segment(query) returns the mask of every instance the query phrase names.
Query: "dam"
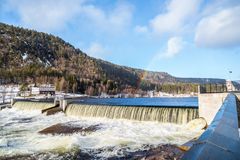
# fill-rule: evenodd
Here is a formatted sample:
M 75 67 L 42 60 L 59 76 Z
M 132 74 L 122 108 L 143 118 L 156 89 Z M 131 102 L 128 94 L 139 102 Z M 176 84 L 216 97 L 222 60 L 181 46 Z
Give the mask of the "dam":
M 48 102 L 44 100 L 20 100 L 16 99 L 12 100 L 12 109 L 4 109 L 0 111 L 0 127 L 3 131 L 0 136 L 0 158 L 6 158 L 25 157 L 22 159 L 33 158 L 38 159 L 44 157 L 56 157 L 54 159 L 70 159 L 76 156 L 82 156 L 87 155 L 94 159 L 123 158 L 137 151 L 142 151 L 154 148 L 164 144 L 175 145 L 180 145 L 202 133 L 200 130 L 186 130 L 184 126 L 187 122 L 198 117 L 197 98 L 183 99 L 170 99 L 152 99 L 132 99 L 135 101 L 156 102 L 158 106 L 148 103 L 142 105 L 135 103 L 135 106 L 126 103 L 119 105 L 115 102 L 108 105 L 106 104 L 97 105 L 92 103 L 85 104 L 82 100 L 70 99 L 64 99 L 53 102 L 53 100 Z M 80 128 L 80 132 L 71 134 L 58 132 L 61 129 L 71 129 L 75 130 Z M 45 116 L 49 111 L 61 107 L 63 112 L 58 112 L 49 116 Z M 164 101 L 169 101 L 170 106 L 162 103 Z M 177 103 L 183 106 L 176 106 Z M 130 102 L 131 100 L 124 99 Z M 109 99 L 103 100 L 108 101 Z
M 64 119 L 63 121 L 75 126 L 76 120 L 71 119 L 71 117 L 78 118 L 78 122 L 85 123 L 90 123 L 95 125 L 101 122 L 106 126 L 119 126 L 110 131 L 106 129 L 107 137 L 104 141 L 100 140 L 101 145 L 94 146 L 88 144 L 88 140 L 83 142 L 78 141 L 77 143 L 86 146 L 90 145 L 91 147 L 99 149 L 99 146 L 104 147 L 104 148 L 113 142 L 122 146 L 122 142 L 116 142 L 114 139 L 117 135 L 123 133 L 121 136 L 126 136 L 126 133 L 122 130 L 132 132 L 127 139 L 132 142 L 126 142 L 126 139 L 123 140 L 124 144 L 134 150 L 138 149 L 144 146 L 144 144 L 166 143 L 170 143 L 181 145 L 195 137 L 196 135 L 201 136 L 196 140 L 195 140 L 185 152 L 182 159 L 239 159 L 239 134 L 238 130 L 239 94 L 225 93 L 218 93 L 214 94 L 200 94 L 198 98 L 198 103 L 185 103 L 184 100 L 177 102 L 181 105 L 177 106 L 175 102 L 170 105 L 162 104 L 158 106 L 146 103 L 143 105 L 136 104 L 135 106 L 131 104 L 124 104 L 118 105 L 114 101 L 109 104 L 103 103 L 97 104 L 88 102 L 83 100 L 69 99 L 64 99 L 47 102 L 42 101 L 16 100 L 12 100 L 12 108 L 25 111 L 32 111 L 37 110 L 42 112 L 46 112 L 61 108 L 64 117 L 52 120 L 46 120 L 49 124 L 53 124 L 59 121 L 59 119 Z M 208 127 L 204 132 L 200 132 L 192 130 L 183 130 L 180 126 L 187 123 L 197 118 L 202 117 L 206 120 Z M 111 142 L 106 140 L 112 136 L 113 136 Z M 99 137 L 96 131 L 96 138 L 106 138 L 104 137 Z M 135 141 L 136 136 L 141 141 Z M 60 143 L 66 145 L 65 141 Z M 121 130 L 116 131 L 114 130 L 117 128 Z M 146 140 L 146 136 L 149 137 L 147 142 Z M 104 150 L 105 155 L 108 149 Z M 124 125 L 128 128 L 123 129 Z M 71 140 L 67 140 L 66 142 L 71 142 Z M 56 113 L 56 117 L 60 116 Z M 146 128 L 148 132 L 144 132 Z M 135 144 L 141 144 L 140 146 Z M 134 144 L 133 146 L 129 144 Z
M 182 159 L 203 160 L 209 160 L 213 159 L 224 160 L 228 159 L 231 160 L 239 160 L 240 158 L 239 120 L 240 111 L 240 107 L 239 103 L 240 93 L 217 93 L 213 94 L 200 94 L 199 97 L 200 100 L 199 107 L 200 116 L 205 118 L 209 125 L 205 132 L 196 140 L 190 150 L 185 153 Z
M 174 103 L 167 106 L 165 103 L 160 105 L 146 104 L 149 100 L 145 99 L 145 104 L 139 104 L 135 102 L 131 102 L 133 99 L 125 99 L 125 101 L 130 101 L 131 104 L 121 104 L 122 99 L 115 99 L 118 101 L 114 104 L 108 103 L 109 99 L 89 99 L 80 101 L 78 100 L 70 99 L 68 100 L 62 100 L 58 103 L 65 106 L 61 106 L 63 110 L 67 116 L 84 117 L 108 118 L 113 119 L 124 119 L 142 121 L 153 121 L 167 123 L 185 124 L 190 121 L 199 117 L 198 109 L 195 103 L 189 103 L 188 101 L 188 105 L 186 105 L 185 99 L 181 100 L 183 104 L 178 105 Z M 13 108 L 16 108 L 22 110 L 46 110 L 49 108 L 55 107 L 53 103 L 48 102 L 17 101 L 12 104 Z M 144 99 L 135 99 L 135 101 L 140 101 Z M 105 102 L 101 104 L 101 101 Z

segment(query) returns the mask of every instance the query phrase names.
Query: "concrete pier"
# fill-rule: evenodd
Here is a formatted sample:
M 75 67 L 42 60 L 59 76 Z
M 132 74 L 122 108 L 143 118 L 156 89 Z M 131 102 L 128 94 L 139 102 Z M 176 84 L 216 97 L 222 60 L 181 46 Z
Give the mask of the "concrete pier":
M 235 94 L 228 94 L 224 101 L 224 103 L 220 106 L 218 111 L 211 123 L 207 129 L 194 144 L 189 151 L 185 153 L 182 159 L 185 160 L 240 160 L 240 143 L 238 127 L 238 118 L 236 98 Z M 220 100 L 224 97 L 223 95 L 219 96 L 219 95 L 215 97 Z M 216 106 L 214 109 L 208 111 L 212 114 L 215 112 Z M 211 120 L 211 117 L 207 117 L 209 120 Z M 209 100 L 212 102 L 215 100 Z M 222 102 L 218 102 L 218 104 L 220 103 Z
M 207 121 L 208 125 L 211 124 L 211 123 L 218 111 L 222 105 L 224 101 L 228 94 L 229 93 L 203 93 L 198 95 L 199 111 L 199 117 L 202 117 Z

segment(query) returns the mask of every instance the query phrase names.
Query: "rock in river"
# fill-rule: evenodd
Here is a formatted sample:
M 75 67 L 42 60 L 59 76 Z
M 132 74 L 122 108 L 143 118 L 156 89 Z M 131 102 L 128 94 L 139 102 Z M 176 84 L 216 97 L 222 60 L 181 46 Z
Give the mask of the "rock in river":
M 83 135 L 89 134 L 96 131 L 96 130 L 100 129 L 100 125 L 99 124 L 95 125 L 87 126 L 88 127 L 84 126 L 80 126 L 76 125 L 78 126 L 67 124 L 62 123 L 58 123 L 54 125 L 53 125 L 42 130 L 37 133 L 44 134 L 50 134 L 55 135 L 64 134 L 68 134 L 79 133 Z

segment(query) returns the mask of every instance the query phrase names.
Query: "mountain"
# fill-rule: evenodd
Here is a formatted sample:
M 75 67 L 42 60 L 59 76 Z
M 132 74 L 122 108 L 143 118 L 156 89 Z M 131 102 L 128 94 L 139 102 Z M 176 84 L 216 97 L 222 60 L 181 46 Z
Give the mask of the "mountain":
M 48 83 L 55 84 L 58 90 L 64 90 L 70 92 L 79 92 L 94 95 L 104 92 L 111 94 L 122 92 L 135 92 L 139 90 L 147 90 L 156 88 L 156 86 L 166 84 L 185 84 L 192 83 L 196 84 L 213 83 L 224 84 L 226 80 L 222 79 L 190 78 L 181 78 L 175 77 L 165 72 L 155 72 L 118 65 L 99 59 L 94 58 L 89 56 L 65 41 L 58 37 L 53 35 L 22 28 L 0 23 L 0 84 L 11 84 L 34 83 L 39 84 Z

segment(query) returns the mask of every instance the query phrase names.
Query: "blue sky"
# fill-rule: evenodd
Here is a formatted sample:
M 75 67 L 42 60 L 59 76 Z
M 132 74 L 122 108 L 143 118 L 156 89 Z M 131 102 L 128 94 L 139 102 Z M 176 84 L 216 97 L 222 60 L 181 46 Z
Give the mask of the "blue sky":
M 156 71 L 163 71 L 179 77 L 199 77 L 235 79 L 240 79 L 240 0 L 130 0 L 70 0 L 0 0 L 0 21 L 6 23 L 53 34 L 58 36 L 85 52 L 89 55 L 94 57 L 103 59 L 118 64 L 133 67 Z M 231 76 L 229 73 L 230 69 L 232 72 Z

